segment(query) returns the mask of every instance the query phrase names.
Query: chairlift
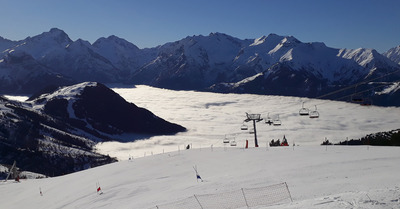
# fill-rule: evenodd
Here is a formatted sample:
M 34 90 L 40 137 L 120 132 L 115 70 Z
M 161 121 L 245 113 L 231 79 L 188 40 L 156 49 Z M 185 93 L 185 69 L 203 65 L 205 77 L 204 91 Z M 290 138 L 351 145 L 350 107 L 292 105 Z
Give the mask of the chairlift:
M 356 93 L 357 84 L 355 87 L 354 94 L 351 95 L 351 101 L 356 103 L 360 103 L 363 102 L 363 98 L 361 94 L 360 93 Z
M 267 118 L 264 119 L 265 123 L 271 125 L 273 124 L 273 122 L 269 115 L 269 112 Z
M 250 134 L 254 134 L 254 129 L 250 129 L 249 132 Z
M 351 101 L 357 103 L 362 103 L 364 101 L 363 97 L 359 94 L 353 94 L 351 97 Z
M 309 114 L 309 109 L 308 108 L 304 108 L 304 101 L 302 104 L 302 107 L 299 111 L 299 115 L 302 116 L 308 116 Z
M 309 114 L 309 118 L 319 118 L 319 112 L 317 111 L 317 107 L 315 104 L 315 110 L 310 112 Z
M 248 130 L 248 126 L 244 124 L 241 126 L 241 130 Z
M 224 139 L 223 138 L 223 143 L 229 143 L 230 141 L 228 137 L 227 139 L 226 135 Z
M 237 146 L 237 144 L 235 140 L 231 140 L 230 142 L 230 146 Z
M 280 126 L 282 124 L 280 118 L 279 120 L 279 115 L 276 116 L 278 117 L 274 120 L 273 121 L 273 125 L 276 126 Z

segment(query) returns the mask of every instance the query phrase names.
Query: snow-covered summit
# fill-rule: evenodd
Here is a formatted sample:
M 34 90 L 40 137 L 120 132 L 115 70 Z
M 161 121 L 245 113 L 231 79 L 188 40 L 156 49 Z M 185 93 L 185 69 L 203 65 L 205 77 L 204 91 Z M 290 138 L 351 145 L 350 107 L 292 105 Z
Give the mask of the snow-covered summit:
M 68 44 L 72 43 L 72 41 L 65 32 L 59 29 L 53 28 L 49 32 L 45 32 L 39 35 L 33 37 L 29 37 L 23 40 L 17 45 L 11 48 L 13 50 L 18 50 L 25 51 L 30 54 L 36 59 L 40 60 L 50 54 L 54 53 L 58 53 L 58 51 L 63 50 Z
M 399 64 L 400 66 L 400 44 L 399 46 L 398 46 L 390 49 L 386 52 L 382 54 L 391 60 Z
M 338 56 L 346 59 L 350 59 L 356 61 L 359 65 L 368 69 L 370 69 L 376 65 L 374 64 L 377 64 L 381 62 L 383 63 L 383 59 L 385 59 L 385 57 L 380 54 L 374 49 L 371 49 L 359 48 L 357 49 L 340 49 L 337 55 Z M 390 62 L 386 62 L 393 67 L 396 67 L 396 65 Z
M 149 61 L 149 59 L 144 56 L 141 50 L 135 45 L 123 39 L 113 35 L 106 38 L 102 37 L 95 41 L 92 46 L 97 53 L 111 61 L 111 63 L 117 67 L 121 70 L 126 71 L 130 71 L 130 70 L 139 68 L 140 66 Z

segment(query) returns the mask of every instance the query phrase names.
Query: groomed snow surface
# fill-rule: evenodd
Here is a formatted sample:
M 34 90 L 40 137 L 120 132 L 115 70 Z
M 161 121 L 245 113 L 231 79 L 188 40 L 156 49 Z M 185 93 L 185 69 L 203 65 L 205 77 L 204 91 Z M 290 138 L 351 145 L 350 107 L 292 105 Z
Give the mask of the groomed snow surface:
M 110 142 L 97 145 L 99 151 L 120 158 L 120 162 L 94 168 L 64 176 L 54 178 L 31 180 L 22 180 L 20 184 L 9 181 L 0 183 L 1 208 L 150 208 L 185 199 L 194 195 L 215 194 L 233 191 L 243 188 L 256 188 L 286 182 L 294 201 L 260 208 L 400 208 L 400 151 L 399 147 L 347 146 L 320 146 L 325 137 L 332 142 L 363 136 L 370 133 L 395 129 L 400 127 L 400 108 L 364 107 L 355 104 L 290 97 L 201 93 L 186 91 L 173 91 L 139 86 L 135 88 L 112 88 L 127 100 L 150 110 L 158 116 L 186 127 L 189 131 L 173 136 L 159 136 L 132 143 L 120 143 Z M 257 124 L 257 130 L 260 148 L 254 148 L 253 134 L 239 130 L 245 118 L 245 113 L 262 113 L 262 117 L 269 115 L 274 119 L 278 114 L 283 126 L 269 126 L 262 121 Z M 321 118 L 313 119 L 297 116 L 303 102 L 312 110 L 316 104 Z M 267 147 L 266 144 L 272 139 L 282 139 L 284 134 L 288 140 L 290 147 Z M 234 147 L 222 143 L 225 135 L 231 139 L 235 138 L 238 146 Z M 204 182 L 198 182 L 193 168 L 195 164 Z M 96 194 L 97 182 L 102 187 L 103 195 Z M 245 139 L 249 140 L 250 149 L 243 149 Z M 195 148 L 187 150 L 183 148 L 189 143 Z M 252 123 L 247 123 L 250 129 Z

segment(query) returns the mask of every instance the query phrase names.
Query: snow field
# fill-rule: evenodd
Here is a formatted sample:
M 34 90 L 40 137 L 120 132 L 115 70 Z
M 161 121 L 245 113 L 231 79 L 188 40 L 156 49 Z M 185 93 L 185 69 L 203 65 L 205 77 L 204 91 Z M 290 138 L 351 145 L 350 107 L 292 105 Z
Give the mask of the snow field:
M 400 180 L 398 163 L 400 159 L 399 148 L 395 147 L 372 147 L 360 146 L 356 147 L 334 146 L 301 146 L 294 149 L 290 147 L 276 147 L 268 149 L 254 148 L 247 149 L 235 148 L 194 149 L 150 156 L 124 161 L 90 169 L 64 176 L 53 178 L 33 180 L 23 180 L 22 183 L 2 182 L 0 186 L 0 195 L 8 201 L 0 201 L 0 208 L 153 208 L 157 205 L 178 201 L 194 195 L 213 194 L 228 192 L 244 188 L 254 188 L 287 182 L 294 202 L 272 207 L 277 208 L 334 208 L 348 204 L 348 208 L 355 208 L 347 202 L 365 206 L 363 208 L 395 208 L 398 203 L 399 185 Z M 195 164 L 204 182 L 197 182 L 193 168 Z M 96 182 L 99 182 L 104 194 L 96 195 Z M 39 193 L 39 187 L 44 192 L 42 197 Z M 368 201 L 367 194 L 373 201 Z

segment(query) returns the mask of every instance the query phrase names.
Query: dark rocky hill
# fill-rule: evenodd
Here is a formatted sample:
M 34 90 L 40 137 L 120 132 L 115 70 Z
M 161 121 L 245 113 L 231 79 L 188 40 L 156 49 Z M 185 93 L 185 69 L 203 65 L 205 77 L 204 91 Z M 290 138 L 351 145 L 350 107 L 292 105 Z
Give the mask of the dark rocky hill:
M 88 82 L 60 88 L 50 93 L 43 94 L 27 102 L 16 102 L 0 97 L 0 164 L 12 164 L 15 159 L 20 169 L 52 176 L 65 174 L 117 161 L 116 159 L 97 153 L 94 149 L 94 145 L 98 142 L 114 140 L 119 141 L 127 141 L 123 136 L 129 135 L 131 141 L 143 135 L 147 136 L 165 134 L 174 134 L 187 129 L 179 125 L 168 122 L 156 116 L 149 111 L 127 102 L 112 90 L 101 84 L 93 82 Z

